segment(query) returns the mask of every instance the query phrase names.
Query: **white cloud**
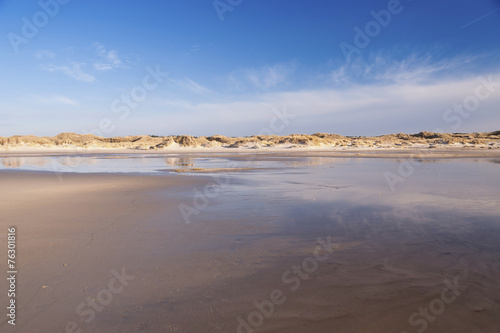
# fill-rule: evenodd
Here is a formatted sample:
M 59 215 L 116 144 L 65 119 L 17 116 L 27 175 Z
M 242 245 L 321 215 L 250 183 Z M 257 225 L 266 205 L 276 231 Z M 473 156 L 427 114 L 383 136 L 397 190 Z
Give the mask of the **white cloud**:
M 498 129 L 490 127 L 500 123 L 500 114 L 497 107 L 500 103 L 500 68 L 493 77 L 494 92 L 488 98 L 481 100 L 478 108 L 467 117 L 462 117 L 458 127 L 456 122 L 445 119 L 445 112 L 456 104 L 463 103 L 468 96 L 474 96 L 481 81 L 479 76 L 471 76 L 460 79 L 444 79 L 422 83 L 411 81 L 407 83 L 395 82 L 388 83 L 352 84 L 341 89 L 335 88 L 266 93 L 228 102 L 223 101 L 203 103 L 194 103 L 183 100 L 177 100 L 162 104 L 165 115 L 155 115 L 147 120 L 156 124 L 166 124 L 168 130 L 178 133 L 198 133 L 209 134 L 220 133 L 228 135 L 252 135 L 268 124 L 273 115 L 271 110 L 283 106 L 296 117 L 282 133 L 315 132 L 331 132 L 346 135 L 377 135 L 386 133 L 405 132 L 415 133 L 424 130 L 432 131 L 438 129 L 448 132 L 488 131 Z M 168 111 L 178 111 L 173 114 Z
M 161 98 L 153 96 L 143 106 L 141 112 L 131 112 L 130 121 L 121 123 L 118 135 L 149 132 L 201 135 L 220 133 L 227 135 L 250 135 L 269 125 L 269 121 L 274 117 L 272 109 L 286 107 L 289 113 L 296 116 L 280 134 L 297 133 L 330 132 L 346 135 L 376 135 L 386 133 L 432 131 L 439 128 L 446 132 L 466 132 L 498 130 L 500 119 L 498 108 L 500 104 L 500 68 L 488 70 L 494 74 L 494 91 L 490 97 L 480 101 L 478 108 L 468 116 L 462 118 L 459 126 L 445 119 L 445 112 L 456 104 L 475 94 L 480 81 L 481 72 L 474 67 L 481 63 L 481 57 L 461 57 L 437 60 L 425 55 L 415 55 L 399 61 L 379 55 L 368 62 L 356 61 L 326 74 L 319 81 L 323 82 L 321 88 L 278 91 L 270 89 L 286 82 L 294 72 L 295 65 L 274 65 L 252 70 L 248 69 L 232 72 L 233 83 L 244 88 L 255 87 L 260 88 L 254 93 L 246 92 L 238 97 L 225 95 L 225 99 L 216 99 L 213 92 L 190 78 L 170 79 L 168 88 Z M 77 63 L 70 66 L 53 66 L 45 69 L 55 71 L 90 82 L 95 78 L 86 71 L 85 63 Z M 199 96 L 190 95 L 182 100 L 182 90 L 193 92 Z M 324 80 L 327 74 L 331 85 L 325 86 Z M 97 48 L 103 54 L 110 54 L 103 48 Z M 65 98 L 59 98 L 59 103 L 65 103 Z M 57 96 L 53 96 L 53 102 L 57 101 Z M 66 105 L 72 105 L 69 98 Z
M 55 96 L 54 95 L 55 100 L 62 104 L 75 105 L 79 104 L 75 101 L 67 97 L 59 95 Z
M 41 60 L 44 59 L 51 59 L 55 58 L 56 54 L 54 52 L 44 49 L 46 50 L 38 50 L 35 52 L 35 56 L 36 58 Z
M 84 63 L 78 63 L 74 62 L 70 64 L 72 65 L 67 65 L 59 66 L 51 64 L 42 66 L 43 69 L 48 71 L 55 72 L 60 72 L 79 81 L 86 82 L 92 82 L 96 79 L 93 75 L 83 70 L 87 65 Z
M 103 71 L 112 69 L 114 68 L 110 65 L 105 63 L 94 63 L 93 65 L 96 70 L 99 71 Z
M 96 80 L 96 75 L 100 72 L 120 68 L 124 68 L 126 67 L 118 54 L 118 52 L 114 50 L 107 50 L 101 43 L 94 43 L 92 47 L 96 54 L 92 56 L 90 60 L 75 62 L 68 62 L 61 65 L 57 65 L 52 63 L 43 65 L 42 69 L 53 72 L 59 72 L 64 74 L 79 81 L 86 82 L 92 82 Z M 51 59 L 55 58 L 55 53 L 49 50 L 38 50 L 35 55 L 39 60 Z M 73 49 L 69 52 L 73 53 Z
M 185 109 L 192 109 L 193 107 L 193 105 L 189 102 L 185 100 L 179 99 L 165 99 L 160 101 L 160 105 L 170 107 Z
M 451 75 L 456 75 L 458 69 L 462 69 L 471 64 L 480 57 L 468 56 L 464 56 L 447 59 L 436 60 L 430 54 L 413 54 L 403 60 L 398 60 L 386 54 L 378 54 L 370 57 L 369 61 L 365 61 L 360 58 L 348 64 L 346 64 L 332 71 L 331 76 L 331 81 L 344 84 L 378 81 L 384 83 L 400 83 L 404 84 L 413 83 L 421 83 L 436 80 L 440 80 Z
M 106 50 L 104 46 L 100 43 L 99 42 L 95 42 L 93 45 L 96 51 L 96 54 L 101 57 L 105 57 L 106 55 Z
M 169 79 L 170 82 L 179 87 L 183 89 L 188 90 L 195 93 L 199 95 L 204 95 L 211 91 L 210 90 L 203 86 L 188 78 L 184 79 Z
M 272 66 L 266 66 L 256 69 L 246 69 L 233 71 L 229 76 L 229 80 L 232 86 L 238 89 L 248 84 L 259 89 L 268 89 L 278 85 L 286 81 L 295 70 L 295 64 L 288 64 L 282 63 L 280 64 L 276 64 Z
M 93 63 L 94 68 L 98 71 L 104 71 L 124 67 L 123 63 L 121 59 L 116 50 L 111 50 L 107 51 L 105 47 L 101 43 L 97 42 L 92 46 L 95 48 L 96 54 L 99 58 L 99 60 Z
M 183 54 L 185 55 L 189 55 L 193 53 L 199 52 L 201 49 L 201 45 L 197 44 L 198 45 L 192 45 L 188 51 Z
M 49 95 L 45 96 L 35 95 L 31 95 L 29 96 L 35 103 L 44 104 L 55 104 L 74 105 L 72 106 L 78 105 L 78 102 L 70 98 L 63 95 Z

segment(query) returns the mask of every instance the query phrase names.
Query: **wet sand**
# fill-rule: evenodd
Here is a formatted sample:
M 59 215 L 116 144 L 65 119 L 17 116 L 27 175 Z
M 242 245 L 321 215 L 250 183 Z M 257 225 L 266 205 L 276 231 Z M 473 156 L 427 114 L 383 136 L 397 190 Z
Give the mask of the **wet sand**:
M 18 324 L 13 328 L 4 317 L 0 323 L 2 332 L 128 332 L 416 332 L 498 332 L 500 325 L 500 258 L 500 233 L 498 209 L 489 196 L 469 204 L 478 210 L 456 208 L 468 198 L 456 198 L 445 205 L 431 205 L 410 193 L 411 205 L 398 207 L 392 203 L 393 197 L 382 197 L 375 206 L 362 201 L 355 204 L 347 199 L 353 192 L 341 186 L 328 189 L 345 200 L 302 201 L 285 198 L 269 210 L 265 204 L 280 199 L 273 195 L 262 199 L 257 195 L 247 196 L 230 187 L 240 184 L 235 180 L 210 201 L 210 205 L 193 216 L 193 223 L 187 225 L 179 209 L 180 204 L 193 206 L 193 189 L 203 189 L 214 180 L 206 176 L 117 174 L 66 174 L 61 178 L 50 172 L 0 171 L 0 241 L 5 244 L 7 227 L 14 225 L 18 231 Z M 0 288 L 6 291 L 7 284 L 3 279 Z M 1 304 L 7 301 L 2 291 Z
M 248 156 L 257 156 L 271 158 L 276 156 L 283 157 L 301 157 L 305 156 L 316 157 L 361 157 L 365 158 L 369 157 L 380 158 L 409 158 L 413 157 L 432 158 L 462 158 L 485 157 L 500 157 L 500 149 L 491 149 L 467 147 L 446 147 L 430 149 L 426 147 L 420 148 L 364 148 L 360 147 L 356 148 L 346 148 L 342 150 L 306 147 L 293 149 L 287 148 L 276 148 L 268 150 L 213 148 L 215 149 L 197 148 L 190 148 L 170 150 L 143 150 L 122 148 L 106 149 L 70 149 L 72 148 L 47 150 L 39 149 L 26 149 L 6 150 L 0 151 L 0 157 L 52 156 L 104 155 L 106 154 L 119 156 L 121 154 L 147 155 L 184 156 L 191 157 L 195 156 L 200 157 Z

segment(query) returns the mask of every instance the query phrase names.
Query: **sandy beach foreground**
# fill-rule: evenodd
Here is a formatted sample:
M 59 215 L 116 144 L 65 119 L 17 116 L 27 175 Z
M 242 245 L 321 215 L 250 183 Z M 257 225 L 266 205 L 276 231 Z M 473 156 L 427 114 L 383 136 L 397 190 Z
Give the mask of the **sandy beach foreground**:
M 17 326 L 8 325 L 5 314 L 0 322 L 1 332 L 291 332 L 499 332 L 500 292 L 497 282 L 500 276 L 498 208 L 495 204 L 495 183 L 471 186 L 476 180 L 465 177 L 460 180 L 474 198 L 453 189 L 460 184 L 452 182 L 425 189 L 416 184 L 413 190 L 391 195 L 378 188 L 372 194 L 368 179 L 339 177 L 338 184 L 327 189 L 332 197 L 298 199 L 288 194 L 281 199 L 272 193 L 267 197 L 265 185 L 255 185 L 255 194 L 247 196 L 237 188 L 252 178 L 236 178 L 206 205 L 194 201 L 193 196 L 215 182 L 209 175 L 102 173 L 65 173 L 61 180 L 53 172 L 4 171 L 0 172 L 0 241 L 5 250 L 8 226 L 16 226 L 18 253 Z M 188 225 L 180 207 L 199 210 Z M 481 167 L 494 174 L 498 168 L 494 163 L 476 163 L 471 168 Z M 342 172 L 342 164 L 337 164 L 327 172 Z M 3 309 L 8 299 L 3 291 L 0 299 Z M 439 192 L 439 186 L 449 188 L 452 194 Z M 371 205 L 360 194 L 378 200 Z M 347 173 L 358 167 L 355 163 L 345 168 Z M 0 289 L 7 290 L 7 281 L 3 278 Z M 252 174 L 258 179 L 259 169 Z M 295 175 L 294 180 L 305 179 Z

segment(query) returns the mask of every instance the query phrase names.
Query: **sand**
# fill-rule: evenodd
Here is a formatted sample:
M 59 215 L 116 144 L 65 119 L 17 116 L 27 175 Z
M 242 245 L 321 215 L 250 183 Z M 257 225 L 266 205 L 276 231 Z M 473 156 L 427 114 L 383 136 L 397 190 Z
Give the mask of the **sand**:
M 204 213 L 212 217 L 203 223 L 185 224 L 179 210 L 179 204 L 192 204 L 192 189 L 201 188 L 211 181 L 211 177 L 167 174 L 150 175 L 128 174 L 65 174 L 61 179 L 49 172 L 0 171 L 0 240 L 4 246 L 8 226 L 16 225 L 18 237 L 18 325 L 11 327 L 4 316 L 0 323 L 2 332 L 119 332 L 412 332 L 425 328 L 427 332 L 498 332 L 500 307 L 498 227 L 489 229 L 479 223 L 476 229 L 465 223 L 451 226 L 428 223 L 410 224 L 400 229 L 393 218 L 384 219 L 379 227 L 371 229 L 362 224 L 324 224 L 320 218 L 313 229 L 280 229 L 280 223 L 270 223 L 269 217 L 254 218 L 244 206 L 233 206 L 234 212 L 218 211 L 217 204 Z M 307 222 L 325 207 L 313 207 L 313 211 L 298 210 L 293 219 Z M 429 319 L 414 317 L 413 326 L 409 321 L 411 314 L 431 306 L 440 311 L 437 315 L 429 314 Z M 287 273 L 296 265 L 304 267 L 300 276 Z M 329 235 L 332 246 L 322 247 L 317 238 L 327 243 Z M 96 310 L 85 304 L 88 299 L 95 304 Z M 0 303 L 6 303 L 6 294 L 2 292 Z M 0 289 L 5 290 L 7 282 L 3 279 Z M 124 281 L 119 289 L 118 274 Z M 436 306 L 445 305 L 443 312 Z M 443 297 L 451 302 L 438 301 Z

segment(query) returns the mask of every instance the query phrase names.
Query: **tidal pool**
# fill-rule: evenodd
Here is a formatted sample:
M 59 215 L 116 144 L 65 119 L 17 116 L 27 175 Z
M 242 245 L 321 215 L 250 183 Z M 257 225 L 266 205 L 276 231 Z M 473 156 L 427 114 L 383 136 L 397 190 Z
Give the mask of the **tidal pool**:
M 498 332 L 500 307 L 500 162 L 493 158 L 417 159 L 226 154 L 147 154 L 97 154 L 82 156 L 21 156 L 0 158 L 3 168 L 20 172 L 2 171 L 1 175 L 7 190 L 2 198 L 4 221 L 16 219 L 22 237 L 19 246 L 26 249 L 23 290 L 32 289 L 20 298 L 25 316 L 35 318 L 19 328 L 26 332 L 61 330 L 69 319 L 92 332 L 146 331 L 215 332 L 448 332 Z M 73 311 L 83 299 L 94 297 L 108 280 L 111 267 L 124 267 L 137 278 L 88 325 Z M 179 175 L 171 171 L 180 168 L 189 172 Z M 51 325 L 45 324 L 44 318 L 52 318 Z M 36 253 L 46 253 L 43 260 Z M 224 172 L 236 168 L 241 171 Z

